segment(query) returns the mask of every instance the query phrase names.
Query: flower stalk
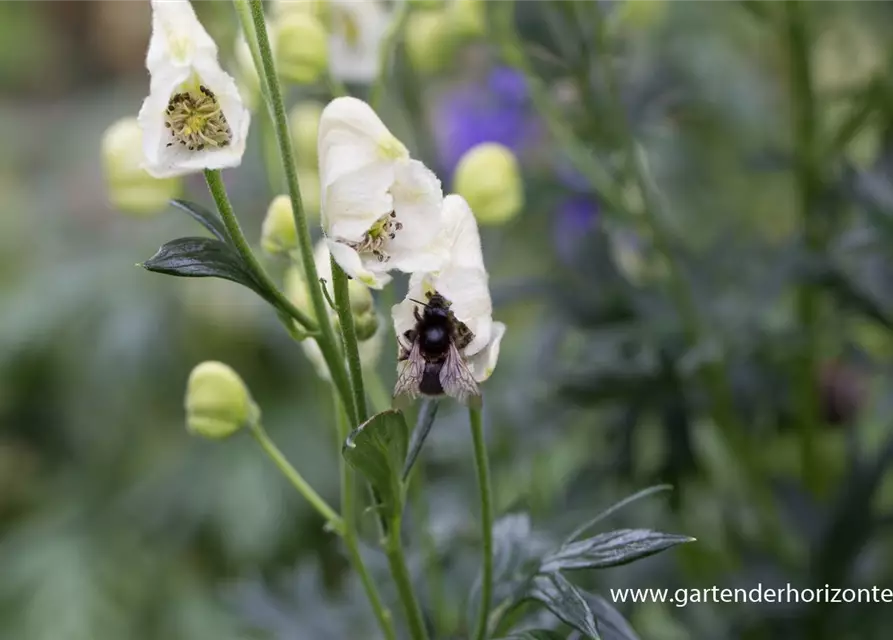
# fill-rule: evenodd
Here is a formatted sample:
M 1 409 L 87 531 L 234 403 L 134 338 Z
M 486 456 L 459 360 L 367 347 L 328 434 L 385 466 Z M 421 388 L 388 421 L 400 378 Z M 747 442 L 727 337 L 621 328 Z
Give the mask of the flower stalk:
M 483 640 L 487 637 L 488 619 L 492 599 L 493 565 L 493 541 L 492 532 L 493 526 L 492 493 L 489 465 L 480 409 L 470 408 L 469 413 L 481 505 L 482 565 L 480 600 L 478 606 L 478 617 L 473 638 L 477 640 Z
M 316 339 L 328 367 L 334 384 L 353 424 L 358 424 L 357 409 L 353 400 L 351 386 L 327 311 L 326 302 L 318 282 L 318 275 L 313 257 L 313 248 L 299 187 L 296 166 L 282 93 L 276 71 L 261 0 L 249 0 L 255 35 L 262 64 L 262 74 L 269 89 L 269 105 L 272 110 L 276 133 L 298 235 L 298 244 L 307 283 L 315 283 L 309 287 L 312 305 L 319 324 L 320 335 Z
M 352 386 L 354 402 L 357 414 L 356 418 L 357 424 L 364 422 L 368 416 L 362 368 L 358 347 L 357 335 L 348 290 L 348 280 L 346 275 L 334 258 L 330 258 L 331 262 L 332 278 L 335 306 L 341 329 L 343 344 L 348 364 L 348 368 Z

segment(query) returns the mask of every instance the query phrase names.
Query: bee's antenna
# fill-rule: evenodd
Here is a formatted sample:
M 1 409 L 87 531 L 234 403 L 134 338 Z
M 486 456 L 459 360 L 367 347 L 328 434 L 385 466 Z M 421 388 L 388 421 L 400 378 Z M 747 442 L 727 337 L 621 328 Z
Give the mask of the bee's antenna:
M 423 306 L 427 308 L 428 304 L 424 302 L 419 301 L 415 299 L 409 298 L 410 301 L 414 302 Z

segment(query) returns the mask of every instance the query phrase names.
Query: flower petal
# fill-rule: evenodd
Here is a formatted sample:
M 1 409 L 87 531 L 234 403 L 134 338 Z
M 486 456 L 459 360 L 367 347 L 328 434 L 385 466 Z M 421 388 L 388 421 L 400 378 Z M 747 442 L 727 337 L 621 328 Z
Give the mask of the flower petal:
M 172 66 L 184 68 L 190 68 L 197 56 L 217 57 L 217 46 L 199 21 L 190 2 L 186 0 L 152 0 L 152 33 L 146 59 L 146 67 L 153 76 Z
M 331 35 L 329 45 L 330 69 L 335 77 L 344 80 L 358 82 L 372 82 L 379 74 L 379 48 L 390 20 L 390 13 L 384 7 L 382 3 L 374 0 L 329 0 L 329 10 L 332 18 Z
M 352 248 L 342 243 L 329 239 L 327 243 L 330 252 L 339 265 L 347 274 L 374 289 L 381 289 L 392 279 L 388 274 L 375 272 L 370 271 L 361 259 L 359 254 Z
M 395 238 L 387 243 L 387 250 L 395 261 L 399 261 L 402 257 L 430 244 L 437 236 L 441 228 L 441 213 L 443 198 L 440 180 L 424 164 L 416 160 L 407 160 L 396 163 L 394 174 L 394 182 L 391 190 L 396 218 L 402 225 L 402 229 L 395 234 Z
M 494 322 L 492 328 L 491 339 L 484 349 L 480 351 L 476 354 L 466 359 L 466 363 L 474 378 L 478 382 L 482 382 L 488 379 L 492 375 L 498 360 L 501 341 L 504 336 L 506 329 L 506 324 L 499 322 Z
M 327 234 L 333 238 L 355 241 L 360 241 L 365 233 L 380 218 L 394 209 L 394 200 L 389 191 L 394 178 L 394 168 L 391 162 L 375 161 L 345 175 L 328 186 L 322 214 L 325 221 Z
M 451 264 L 456 267 L 484 269 L 484 264 L 478 227 L 474 214 L 468 204 L 462 196 L 455 194 L 450 194 L 444 198 L 442 212 L 442 230 L 440 235 L 441 241 L 449 247 Z

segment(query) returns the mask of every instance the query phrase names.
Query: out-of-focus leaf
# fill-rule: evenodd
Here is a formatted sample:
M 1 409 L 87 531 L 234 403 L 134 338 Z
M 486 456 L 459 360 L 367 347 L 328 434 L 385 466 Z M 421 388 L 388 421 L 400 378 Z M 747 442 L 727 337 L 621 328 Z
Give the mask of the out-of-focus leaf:
M 504 638 L 501 640 L 564 640 L 565 636 L 564 635 L 552 630 L 542 629 L 532 629 L 523 631 Z
M 388 410 L 374 416 L 354 430 L 347 438 L 342 448 L 342 454 L 350 465 L 363 475 L 370 483 L 376 492 L 381 503 L 381 507 L 390 518 L 400 512 L 403 503 L 404 491 L 400 475 L 406 456 L 408 444 L 408 431 L 403 414 L 395 410 Z
M 679 544 L 694 541 L 691 537 L 663 533 L 640 529 L 621 529 L 563 545 L 558 551 L 545 558 L 540 571 L 547 573 L 561 570 L 591 568 L 603 568 L 621 565 L 655 554 Z
M 578 589 L 559 573 L 535 576 L 528 594 L 529 598 L 539 601 L 547 607 L 554 615 L 567 624 L 582 633 L 584 637 L 596 640 L 600 638 L 596 625 L 594 615 L 582 593 Z
M 624 507 L 638 500 L 649 496 L 659 492 L 671 490 L 671 485 L 664 484 L 646 488 L 612 505 L 573 531 L 565 540 L 565 544 L 569 543 L 578 538 L 593 526 L 599 522 L 609 517 Z
M 405 482 L 409 476 L 422 447 L 434 423 L 439 405 L 439 400 L 430 398 L 425 400 L 419 412 L 418 421 L 411 435 L 411 441 L 409 445 L 409 452 L 403 467 L 402 474 L 402 479 Z
M 596 618 L 597 626 L 604 640 L 641 640 L 624 617 L 604 598 L 596 594 L 586 594 L 588 603 Z
M 176 199 L 171 201 L 171 205 L 185 212 L 198 222 L 209 231 L 218 239 L 224 242 L 230 243 L 231 239 L 229 234 L 218 214 L 194 203 L 182 200 Z
M 154 256 L 142 264 L 145 269 L 159 273 L 183 277 L 216 277 L 232 281 L 247 287 L 266 298 L 266 292 L 255 280 L 245 266 L 236 251 L 227 244 L 219 240 L 201 237 L 187 237 L 174 240 L 163 245 Z

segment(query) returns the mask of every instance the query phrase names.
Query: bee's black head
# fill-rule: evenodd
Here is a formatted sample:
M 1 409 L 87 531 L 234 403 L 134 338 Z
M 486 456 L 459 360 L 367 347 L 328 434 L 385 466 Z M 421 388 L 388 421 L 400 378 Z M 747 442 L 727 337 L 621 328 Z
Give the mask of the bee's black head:
M 438 293 L 426 293 L 427 302 L 423 302 L 418 300 L 412 300 L 418 304 L 423 305 L 423 316 L 427 319 L 446 319 L 450 317 L 450 302 Z

